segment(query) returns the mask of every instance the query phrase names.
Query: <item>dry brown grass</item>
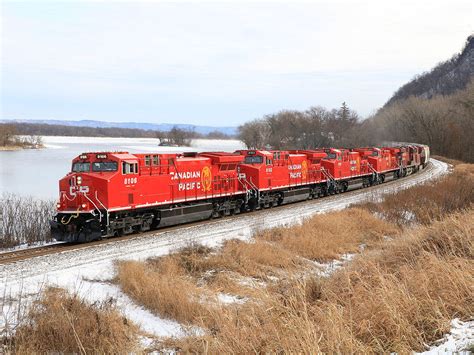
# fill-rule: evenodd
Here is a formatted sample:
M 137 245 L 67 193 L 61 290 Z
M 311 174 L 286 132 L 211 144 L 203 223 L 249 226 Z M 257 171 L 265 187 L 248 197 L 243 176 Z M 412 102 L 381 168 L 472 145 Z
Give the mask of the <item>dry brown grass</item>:
M 164 258 L 158 265 L 151 263 L 145 263 L 132 261 L 120 262 L 117 266 L 117 281 L 121 286 L 123 291 L 136 301 L 152 311 L 166 318 L 171 318 L 183 323 L 194 323 L 198 321 L 198 318 L 206 315 L 206 305 L 199 301 L 204 290 L 200 290 L 196 285 L 191 278 L 186 277 L 182 270 L 173 258 Z
M 225 266 L 225 269 L 237 272 L 244 276 L 256 277 L 264 279 L 275 272 L 275 269 L 284 269 L 289 271 L 293 270 L 301 263 L 295 255 L 288 251 L 281 248 L 277 245 L 271 244 L 263 240 L 256 240 L 248 243 L 237 240 L 231 240 L 226 242 L 218 254 L 213 257 L 217 260 L 219 260 L 219 264 Z
M 428 227 L 418 229 L 407 236 L 389 243 L 382 251 L 369 252 L 364 258 L 359 258 L 331 278 L 325 281 L 322 288 L 321 302 L 326 307 L 336 305 L 341 308 L 354 336 L 375 351 L 396 351 L 423 350 L 423 345 L 441 337 L 442 333 L 447 330 L 450 320 L 455 317 L 468 317 L 474 315 L 474 240 L 474 212 L 470 211 L 449 217 Z
M 317 215 L 305 221 L 302 225 L 278 228 L 264 231 L 256 236 L 257 240 L 261 239 L 278 244 L 282 249 L 287 250 L 311 260 L 326 261 L 338 258 L 343 253 L 354 253 L 359 251 L 360 244 L 364 244 L 370 247 L 375 243 L 383 239 L 384 236 L 394 237 L 400 232 L 394 226 L 377 218 L 372 214 L 365 210 L 356 208 L 353 208 L 343 211 L 325 214 Z
M 116 310 L 112 301 L 108 302 L 89 304 L 76 295 L 72 295 L 61 289 L 48 288 L 33 305 L 29 311 L 26 318 L 20 324 L 14 335 L 12 352 L 20 354 L 39 353 L 122 353 L 138 350 L 138 328 L 129 322 Z
M 137 302 L 163 317 L 175 319 L 186 324 L 208 323 L 209 315 L 216 306 L 216 293 L 221 292 L 231 293 L 243 297 L 253 294 L 252 289 L 238 283 L 240 277 L 247 276 L 265 279 L 274 272 L 279 269 L 291 270 L 301 263 L 296 257 L 263 241 L 252 243 L 246 243 L 236 240 L 230 240 L 225 243 L 218 253 L 214 252 L 210 249 L 199 245 L 191 245 L 167 256 L 155 259 L 151 259 L 146 262 L 125 261 L 117 264 L 117 281 L 123 290 Z
M 432 158 L 442 161 L 454 166 L 461 164 L 465 164 L 466 163 L 460 160 L 452 159 L 442 156 L 437 155 L 433 155 Z
M 380 203 L 367 203 L 358 206 L 367 209 L 372 212 L 377 212 L 384 216 L 387 221 L 394 223 L 400 226 L 410 225 L 416 223 L 427 225 L 435 221 L 440 220 L 445 216 L 451 213 L 472 207 L 474 202 L 474 164 L 460 164 L 455 167 L 454 172 L 438 180 L 421 185 L 416 186 L 385 197 L 384 201 Z
M 424 349 L 425 345 L 441 337 L 448 328 L 451 319 L 471 317 L 474 313 L 474 211 L 472 207 L 473 165 L 458 164 L 454 174 L 436 183 L 416 187 L 392 197 L 386 202 L 314 217 L 305 221 L 301 226 L 275 229 L 258 233 L 252 242 L 229 241 L 216 250 L 198 246 L 192 246 L 165 257 L 142 263 L 120 263 L 118 280 L 125 292 L 157 313 L 200 327 L 206 331 L 206 335 L 166 340 L 160 348 L 175 348 L 183 351 L 221 353 L 280 352 L 407 352 Z M 359 252 L 360 243 L 368 247 L 348 265 L 327 278 L 320 277 L 305 259 L 323 261 L 338 258 L 342 253 Z M 213 299 L 218 291 L 248 296 L 248 301 L 241 305 L 222 306 L 205 300 Z M 399 212 L 408 210 L 413 213 L 419 223 L 405 229 Z M 241 286 L 238 279 L 251 278 L 263 282 L 253 287 Z M 387 218 L 381 221 L 370 210 L 378 212 Z
M 474 312 L 474 253 L 473 240 L 474 212 L 470 211 L 450 217 L 429 227 L 424 227 L 388 243 L 383 250 L 373 250 L 327 279 L 314 278 L 306 279 L 289 278 L 265 289 L 260 290 L 255 302 L 249 302 L 239 308 L 224 308 L 211 313 L 215 326 L 206 336 L 175 341 L 173 345 L 182 350 L 214 353 L 283 352 L 386 352 L 395 351 L 403 353 L 423 349 L 425 344 L 440 338 L 449 327 L 450 320 L 455 317 L 470 317 Z

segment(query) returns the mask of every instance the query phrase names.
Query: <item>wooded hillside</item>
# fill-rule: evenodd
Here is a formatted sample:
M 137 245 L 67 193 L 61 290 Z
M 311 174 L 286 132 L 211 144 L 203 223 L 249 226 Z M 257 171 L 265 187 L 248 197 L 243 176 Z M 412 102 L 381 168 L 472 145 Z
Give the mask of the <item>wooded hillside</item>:
M 414 79 L 401 87 L 396 91 L 392 98 L 389 99 L 385 106 L 386 107 L 397 101 L 406 99 L 413 96 L 429 99 L 438 95 L 450 95 L 459 90 L 465 89 L 474 75 L 474 35 L 470 35 L 467 40 L 465 46 L 462 51 L 446 61 L 440 63 L 435 67 L 429 71 L 416 76 Z

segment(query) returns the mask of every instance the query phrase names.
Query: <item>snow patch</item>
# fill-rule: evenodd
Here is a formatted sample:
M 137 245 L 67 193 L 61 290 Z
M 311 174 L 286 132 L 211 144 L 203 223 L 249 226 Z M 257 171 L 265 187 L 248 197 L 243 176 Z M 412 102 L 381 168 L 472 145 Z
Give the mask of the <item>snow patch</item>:
M 444 353 L 452 353 L 471 354 L 474 346 L 474 320 L 470 321 L 464 322 L 456 318 L 451 321 L 451 329 L 449 334 L 447 334 L 441 339 L 440 339 L 434 343 L 439 345 L 432 346 L 429 350 L 418 354 L 432 355 Z
M 185 332 L 180 323 L 175 321 L 161 318 L 155 315 L 149 311 L 138 305 L 120 290 L 118 286 L 108 283 L 99 283 L 99 284 L 88 282 L 84 282 L 78 293 L 81 297 L 92 303 L 98 301 L 105 301 L 112 298 L 115 302 L 117 306 L 126 318 L 138 325 L 143 331 L 153 336 L 172 337 L 178 337 L 183 336 Z
M 223 304 L 242 304 L 246 302 L 247 300 L 246 298 L 238 296 L 228 294 L 224 293 L 219 293 L 217 297 L 219 302 Z
M 324 277 L 328 277 L 332 275 L 333 273 L 341 268 L 355 257 L 356 254 L 350 253 L 346 253 L 348 254 L 343 254 L 340 259 L 335 259 L 327 263 L 320 263 L 316 261 L 310 261 L 319 269 L 317 273 L 321 276 Z

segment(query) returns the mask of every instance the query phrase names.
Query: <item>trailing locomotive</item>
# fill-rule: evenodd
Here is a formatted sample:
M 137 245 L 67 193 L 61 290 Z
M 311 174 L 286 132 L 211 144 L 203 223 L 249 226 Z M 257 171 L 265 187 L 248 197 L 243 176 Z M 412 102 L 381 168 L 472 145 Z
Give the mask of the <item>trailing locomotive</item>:
M 52 236 L 57 240 L 72 242 L 84 242 L 154 229 L 160 227 L 225 216 L 345 192 L 351 187 L 366 187 L 383 182 L 388 179 L 397 179 L 425 167 L 429 160 L 429 146 L 409 145 L 396 147 L 378 148 L 300 150 L 279 151 L 255 150 L 240 150 L 233 153 L 215 152 L 172 154 L 131 154 L 127 152 L 91 152 L 82 154 L 73 159 L 71 171 L 59 183 L 60 193 L 56 215 L 51 223 Z

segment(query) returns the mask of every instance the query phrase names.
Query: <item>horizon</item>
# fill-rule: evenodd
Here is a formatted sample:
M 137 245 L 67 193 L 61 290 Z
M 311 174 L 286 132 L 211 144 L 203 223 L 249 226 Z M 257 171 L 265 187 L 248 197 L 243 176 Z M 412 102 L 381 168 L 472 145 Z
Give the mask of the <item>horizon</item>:
M 344 101 L 364 119 L 383 105 L 399 87 L 418 75 L 460 52 L 467 38 L 472 32 L 473 5 L 468 1 L 460 0 L 444 4 L 433 4 L 425 0 L 412 5 L 407 1 L 381 4 L 372 0 L 352 3 L 321 1 L 314 3 L 243 3 L 208 3 L 204 4 L 147 2 L 138 3 L 110 2 L 93 3 L 76 1 L 71 3 L 5 2 L 1 3 L 2 37 L 1 120 L 19 120 L 100 121 L 110 123 L 134 122 L 156 124 L 183 124 L 218 127 L 235 127 L 253 119 L 283 110 L 304 110 L 312 106 L 339 108 Z
M 227 128 L 236 128 L 239 126 L 212 125 L 208 124 L 196 124 L 184 122 L 171 123 L 166 121 L 162 122 L 131 121 L 112 121 L 89 119 L 65 119 L 61 120 L 52 118 L 51 120 L 46 118 L 42 119 L 27 118 L 23 119 L 9 118 L 0 118 L 0 123 L 14 122 L 23 123 L 39 123 L 39 121 L 45 121 L 45 124 L 49 124 L 46 122 L 94 122 L 116 124 L 126 124 L 130 123 L 150 125 L 162 125 L 191 126 L 204 127 Z

